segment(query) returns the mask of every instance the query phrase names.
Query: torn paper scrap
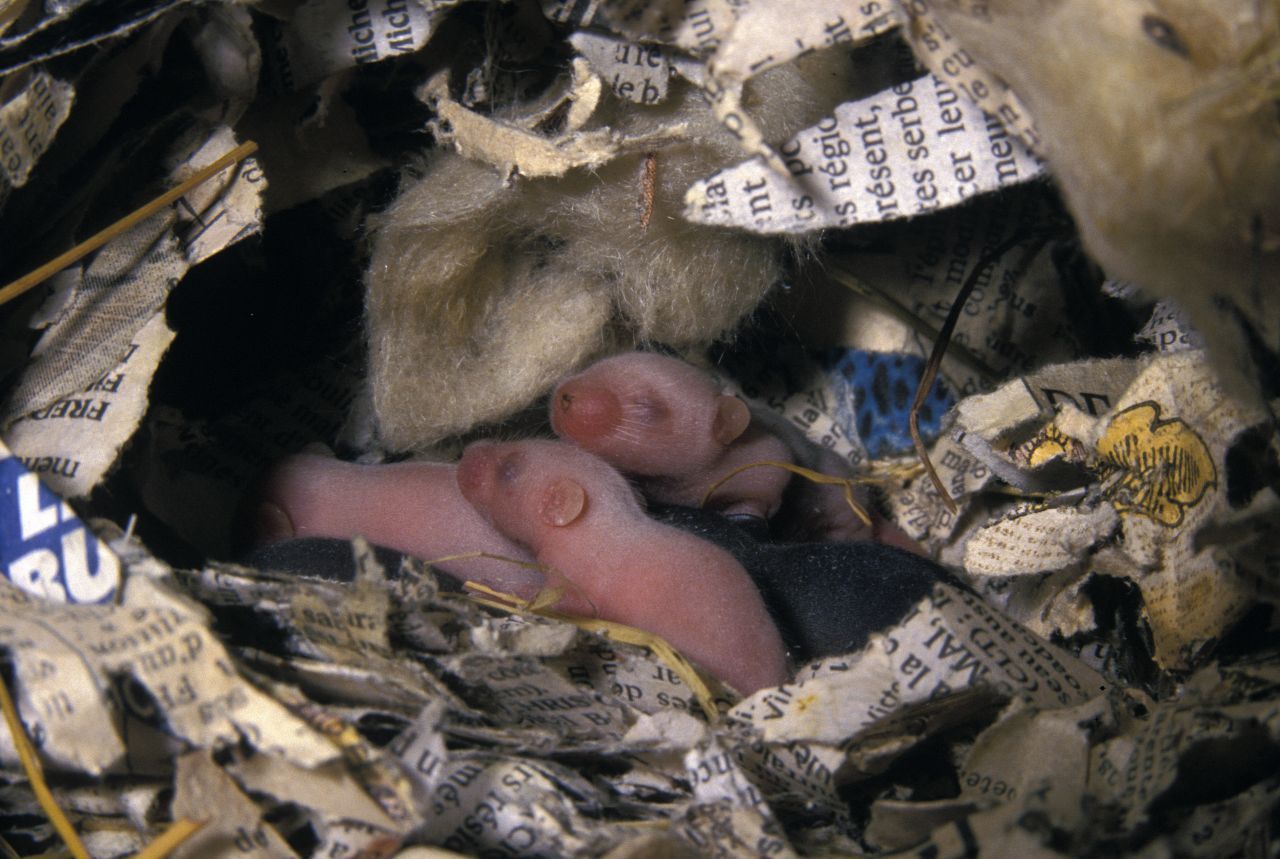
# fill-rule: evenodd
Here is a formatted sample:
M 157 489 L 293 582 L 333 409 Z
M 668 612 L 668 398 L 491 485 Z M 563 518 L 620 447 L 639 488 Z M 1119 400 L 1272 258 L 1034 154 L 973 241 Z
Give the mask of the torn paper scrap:
M 561 743 L 605 740 L 615 742 L 627 732 L 630 721 L 628 712 L 618 702 L 606 702 L 587 690 L 580 688 L 536 658 L 512 655 L 499 657 L 476 654 L 461 654 L 448 657 L 444 662 L 449 671 L 463 681 L 474 686 L 487 701 L 491 717 L 513 726 L 526 725 L 552 729 L 561 734 Z
M 42 752 L 58 766 L 94 775 L 101 774 L 119 759 L 124 751 L 116 730 L 115 707 L 124 706 L 196 746 L 208 748 L 249 739 L 258 748 L 277 751 L 308 767 L 336 757 L 336 749 L 235 673 L 229 656 L 190 603 L 170 594 L 144 576 L 131 577 L 124 605 L 75 606 L 46 602 L 0 582 L 0 612 L 8 619 L 0 633 L 0 643 L 13 654 L 17 699 L 29 732 L 45 736 Z
M 373 828 L 375 837 L 397 839 L 397 825 L 364 790 L 349 768 L 338 762 L 304 769 L 284 759 L 268 754 L 256 754 L 251 757 L 231 761 L 226 766 L 227 771 L 251 794 L 272 796 L 278 803 L 293 802 L 308 810 L 308 815 L 322 834 L 345 821 Z
M 497 855 L 579 855 L 591 845 L 591 824 L 580 814 L 563 788 L 570 786 L 591 796 L 596 792 L 580 778 L 557 764 L 464 751 L 445 762 L 428 802 L 429 813 L 415 836 L 445 848 L 469 854 L 490 853 Z
M 164 313 L 160 312 L 144 325 L 131 342 L 122 360 L 77 396 L 67 398 L 18 419 L 3 435 L 14 453 L 48 485 L 64 498 L 85 497 L 100 482 L 115 463 L 126 442 L 131 438 L 147 409 L 149 387 L 154 373 L 175 335 L 166 323 Z
M 181 248 L 190 265 L 194 266 L 242 239 L 259 232 L 263 216 L 263 195 L 267 186 L 266 178 L 256 158 L 251 156 L 240 163 L 236 169 L 226 171 L 189 191 L 176 204 L 176 230 Z M 186 161 L 173 175 L 174 181 L 181 181 L 191 174 L 207 166 L 238 146 L 231 128 L 223 127 L 215 131 Z
M 744 84 L 754 75 L 816 50 L 857 44 L 895 27 L 899 20 L 888 3 L 873 2 L 856 5 L 838 0 L 818 0 L 806 3 L 786 2 L 748 4 L 733 9 L 732 24 L 706 65 L 705 73 L 695 75 L 693 79 L 702 87 L 717 119 L 736 139 L 745 154 L 759 157 L 774 173 L 785 174 L 787 169 L 777 152 L 765 142 L 763 131 L 743 105 Z
M 0 4 L 0 36 L 25 12 L 30 0 L 3 0 Z
M 44 332 L 16 387 L 11 390 L 5 404 L 5 424 L 50 409 L 50 418 L 64 414 L 97 415 L 103 406 L 93 395 L 78 396 L 120 362 L 140 330 L 161 308 L 170 291 L 189 268 L 169 227 L 173 215 L 164 211 L 108 243 L 83 270 L 64 314 Z
M 944 540 L 952 534 L 959 523 L 959 518 L 948 509 L 927 475 L 920 475 L 903 488 L 888 494 L 886 501 L 894 520 L 914 539 Z M 937 474 L 952 499 L 958 501 L 976 493 L 994 480 L 997 476 L 989 465 L 954 439 L 945 435 L 939 438 L 930 449 L 930 458 Z
M 922 63 L 941 79 L 964 95 L 968 102 L 994 118 L 1029 147 L 1035 148 L 1040 145 L 1040 137 L 1032 116 L 1005 82 L 977 63 L 972 55 L 954 39 L 942 24 L 933 8 L 938 0 L 894 0 L 906 19 L 902 31 Z M 975 15 L 986 12 L 985 4 L 973 1 L 970 5 Z
M 839 790 L 844 780 L 836 777 L 846 764 L 846 753 L 838 747 L 814 743 L 794 742 L 763 743 L 752 742 L 739 745 L 733 749 L 735 759 L 766 798 L 770 806 L 780 814 L 801 809 L 809 813 L 817 810 L 845 823 L 852 824 L 849 803 L 839 795 Z
M 183 818 L 206 821 L 202 829 L 185 842 L 178 856 L 226 855 L 233 852 L 268 859 L 294 859 L 297 855 L 271 824 L 263 819 L 264 813 L 243 791 L 223 768 L 214 762 L 208 750 L 199 750 L 177 757 L 171 813 L 175 820 Z M 217 809 L 217 814 L 209 815 L 209 809 Z
M 700 856 L 723 856 L 735 859 L 764 856 L 795 859 L 798 855 L 788 842 L 785 834 L 777 822 L 762 816 L 758 809 L 740 806 L 728 798 L 712 802 L 696 803 L 688 808 L 681 819 L 675 823 L 675 831 L 692 844 Z
M 46 0 L 35 6 L 43 6 L 43 15 L 37 13 L 32 21 L 21 21 L 25 25 L 16 31 L 10 30 L 0 37 L 0 75 L 31 67 L 66 55 L 88 46 L 102 44 L 127 35 L 162 17 L 171 10 L 190 4 L 193 0 L 140 0 L 107 8 L 87 0 Z
M 731 23 L 704 69 L 691 69 L 683 64 L 681 70 L 702 88 L 716 118 L 736 139 L 745 155 L 758 156 L 774 173 L 785 174 L 787 169 L 781 158 L 764 140 L 764 132 L 742 103 L 745 83 L 761 72 L 814 51 L 854 46 L 897 26 L 899 20 L 888 3 L 851 4 L 841 0 L 815 0 L 805 3 L 744 4 L 732 9 Z M 686 28 L 680 34 L 687 37 L 692 29 Z
M 1080 802 L 1088 775 L 1088 762 L 1091 737 L 1086 725 L 1104 723 L 1110 716 L 1107 696 L 1098 696 L 1075 706 L 1045 710 L 1029 707 L 1020 701 L 1011 702 L 997 721 L 979 734 L 958 772 L 961 796 L 973 801 L 1011 803 L 1027 812 L 1047 814 L 1061 827 L 1073 829 L 1084 821 L 1085 811 Z
M 32 171 L 69 115 L 74 99 L 74 90 L 70 83 L 58 80 L 42 70 L 8 76 L 0 86 L 0 194 L 1 201 L 10 189 L 24 186 Z
M 658 147 L 682 136 L 684 129 L 682 124 L 641 133 L 628 138 L 607 127 L 587 129 L 580 128 L 594 109 L 603 87 L 601 79 L 580 59 L 575 62 L 573 83 L 563 99 L 576 124 L 567 126 L 564 133 L 549 137 L 524 127 L 528 123 L 494 119 L 471 110 L 449 97 L 439 85 L 427 85 L 439 118 L 436 127 L 437 138 L 443 143 L 452 145 L 464 157 L 495 166 L 504 178 L 518 175 L 526 178 L 559 177 L 578 167 L 597 168 L 624 153 Z
M 548 20 L 577 29 L 605 30 L 631 39 L 654 40 L 664 33 L 668 34 L 677 21 L 685 14 L 701 14 L 701 10 L 709 6 L 714 8 L 717 13 L 728 12 L 726 0 L 691 0 L 686 4 L 686 0 L 590 0 L 584 3 L 580 0 L 540 0 L 541 12 Z
M 1046 365 L 1015 378 L 990 393 L 970 396 L 956 406 L 952 439 L 1010 485 L 1024 492 L 1062 491 L 1061 472 L 1042 468 L 1055 458 L 1067 456 L 1070 447 L 1076 460 L 1081 459 L 1081 446 L 1062 433 L 1065 427 L 1078 427 L 1074 431 L 1092 435 L 1095 418 L 1107 414 L 1145 364 L 1141 360 L 1115 358 Z
M 1222 669 L 1216 666 L 1203 669 L 1190 677 L 1182 695 L 1155 704 L 1147 718 L 1124 725 L 1125 730 L 1091 748 L 1085 804 L 1118 816 L 1124 829 L 1132 829 L 1149 820 L 1161 800 L 1177 790 L 1178 783 L 1193 780 L 1211 783 L 1220 796 L 1230 796 L 1264 774 L 1274 776 L 1273 751 L 1277 732 L 1275 686 L 1241 669 Z M 1222 790 L 1235 782 L 1237 790 Z
M 969 591 L 941 583 L 894 628 L 872 636 L 868 645 L 856 654 L 822 661 L 812 676 L 775 689 L 761 690 L 734 708 L 729 715 L 753 726 L 766 741 L 803 740 L 845 745 L 905 708 L 973 687 L 982 687 L 1011 698 L 1022 698 L 1044 708 L 1080 704 L 1106 689 L 1101 676 L 1062 649 L 1035 636 Z
M 1202 528 L 1230 511 L 1226 483 L 1228 450 L 1245 430 L 1264 421 L 1263 410 L 1228 398 L 1201 350 L 1157 354 L 1143 369 L 1116 404 L 1108 419 L 1097 423 L 1095 447 L 1105 475 L 1103 495 L 1120 513 L 1124 553 L 1144 574 L 1136 578 L 1144 599 L 1144 611 L 1151 625 L 1157 663 L 1166 667 L 1187 667 L 1197 647 L 1218 637 L 1254 603 L 1254 587 L 1235 571 L 1235 563 L 1225 547 L 1197 541 Z
M 997 120 L 985 117 L 938 77 L 929 76 L 905 82 L 863 100 L 839 105 L 833 115 L 800 133 L 778 148 L 787 173 L 782 176 L 757 159 L 732 166 L 694 184 L 685 195 L 685 217 L 692 222 L 738 227 L 762 234 L 796 233 L 911 217 L 949 207 L 987 192 L 1014 185 L 1041 174 L 1042 166 Z
M 1204 348 L 1204 339 L 1192 324 L 1189 314 L 1169 298 L 1157 301 L 1147 322 L 1137 335 L 1137 339 L 1150 343 L 1160 352 L 1173 352 Z
M 192 264 L 257 229 L 261 178 L 253 182 L 233 171 L 214 180 L 214 188 L 231 185 L 231 196 L 220 197 L 224 206 L 237 202 L 236 212 L 207 210 L 209 219 L 225 220 L 230 229 L 203 230 L 199 225 L 180 240 L 174 229 L 180 219 L 176 208 L 164 209 L 110 240 L 84 265 L 68 275 L 70 295 L 56 297 L 62 313 L 44 332 L 18 382 L 5 401 L 3 422 L 6 426 L 21 417 L 69 398 L 83 408 L 91 408 L 91 400 L 77 396 L 122 360 L 139 331 L 152 319 Z M 236 144 L 226 127 L 219 127 L 204 138 L 186 141 L 178 149 L 189 148 L 171 171 L 170 184 L 175 185 L 192 170 L 193 159 L 213 161 Z M 197 221 L 204 206 L 188 206 Z
M 446 8 L 455 3 L 438 0 L 423 3 L 417 0 L 321 0 L 300 5 L 287 23 L 271 22 L 266 25 L 268 30 L 266 55 L 270 79 L 275 89 L 283 91 L 302 90 L 336 73 L 353 67 L 413 53 L 425 45 L 435 30 Z
M 37 476 L 67 469 L 67 457 L 42 457 L 20 458 L 0 445 L 0 563 L 9 582 L 26 592 L 53 603 L 105 603 L 116 597 L 122 583 L 122 566 L 120 560 L 76 515 L 67 503 Z
M 673 69 L 661 45 L 632 41 L 601 33 L 588 31 L 578 31 L 569 36 L 569 41 L 585 58 L 596 75 L 608 84 L 617 97 L 637 104 L 652 105 L 666 101 Z
M 1115 530 L 1119 520 L 1114 508 L 1108 504 L 1101 504 L 1092 509 L 1068 508 L 1039 509 L 1034 505 L 1016 509 L 1001 519 L 978 530 L 965 544 L 965 571 L 980 576 L 1013 576 L 1061 570 L 1082 560 L 1090 548 L 1108 538 Z
M 743 4 L 735 7 L 731 25 L 707 63 L 711 74 L 722 82 L 744 82 L 754 75 L 808 53 L 840 45 L 851 47 L 897 27 L 901 20 L 897 7 L 888 0 L 872 0 L 856 4 L 841 0 L 784 0 L 780 2 Z
M 758 356 L 733 355 L 732 364 L 724 368 L 729 375 L 719 375 L 718 380 L 725 391 L 743 397 L 757 409 L 778 413 L 814 443 L 833 452 L 854 467 L 866 462 L 868 453 L 861 439 L 856 422 L 848 420 L 851 410 L 847 395 L 849 388 L 844 383 L 833 384 L 826 371 L 807 351 L 778 341 L 771 344 L 769 360 L 759 360 Z

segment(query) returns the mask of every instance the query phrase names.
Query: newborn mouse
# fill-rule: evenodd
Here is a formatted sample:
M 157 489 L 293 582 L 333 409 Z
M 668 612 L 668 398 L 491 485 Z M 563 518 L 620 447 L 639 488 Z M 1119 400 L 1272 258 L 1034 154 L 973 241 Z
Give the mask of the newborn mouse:
M 764 459 L 794 461 L 785 443 L 753 422 L 749 408 L 743 400 L 721 392 L 710 375 L 676 358 L 654 353 L 632 352 L 601 360 L 559 383 L 551 397 L 550 422 L 558 435 L 597 455 L 634 479 L 645 496 L 655 502 L 697 506 L 714 481 L 741 464 Z M 726 514 L 744 514 L 766 519 L 777 514 L 790 474 L 782 470 L 762 468 L 739 473 L 719 488 L 709 503 Z
M 647 517 L 632 486 L 616 470 L 589 452 L 555 440 L 505 443 L 476 442 L 466 449 L 456 471 L 461 494 L 503 534 L 523 545 L 543 564 L 555 570 L 547 584 L 566 588 L 557 610 L 618 622 L 660 635 L 685 655 L 745 695 L 786 681 L 789 675 L 781 639 L 752 580 L 731 554 L 710 542 Z
M 631 352 L 601 360 L 559 383 L 551 396 L 550 417 L 555 433 L 596 454 L 635 480 L 644 495 L 652 501 L 689 507 L 700 506 L 710 486 L 738 467 L 763 460 L 782 461 L 841 477 L 853 477 L 851 469 L 835 454 L 812 443 L 782 417 L 750 408 L 742 399 L 722 391 L 710 374 L 672 356 L 648 352 Z M 892 523 L 872 512 L 870 527 L 847 506 L 841 487 L 813 484 L 782 469 L 762 466 L 737 474 L 716 489 L 705 506 L 727 515 L 775 519 L 786 538 L 809 540 L 875 539 L 918 552 L 920 547 Z M 864 508 L 869 507 L 866 490 L 854 493 Z
M 480 551 L 528 562 L 533 560 L 529 553 L 497 532 L 459 493 L 453 464 L 410 462 L 373 465 L 347 462 L 328 456 L 305 453 L 291 456 L 272 466 L 249 505 L 249 543 L 257 548 L 296 538 L 329 537 L 347 540 L 360 535 L 373 544 L 427 560 Z M 541 574 L 534 570 L 501 560 L 479 558 L 443 562 L 435 566 L 460 579 L 474 581 L 529 600 L 544 586 Z

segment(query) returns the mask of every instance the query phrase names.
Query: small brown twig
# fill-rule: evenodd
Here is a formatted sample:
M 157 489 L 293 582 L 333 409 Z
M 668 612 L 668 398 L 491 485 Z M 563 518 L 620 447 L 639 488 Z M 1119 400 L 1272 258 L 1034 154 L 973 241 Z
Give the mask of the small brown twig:
M 643 164 L 642 185 L 642 207 L 640 223 L 643 229 L 647 229 L 651 221 L 654 210 L 657 185 L 657 158 L 656 153 L 650 152 L 645 155 Z
M 939 329 L 935 328 L 889 294 L 872 283 L 856 275 L 839 260 L 835 260 L 825 269 L 831 278 L 857 295 L 877 305 L 917 331 L 921 335 L 935 341 L 940 335 Z M 970 350 L 959 344 L 952 344 L 948 347 L 952 357 L 959 360 L 981 376 L 984 383 L 995 381 L 1000 375 Z
M 916 451 L 932 483 L 949 511 L 954 515 L 958 514 L 958 507 L 944 486 L 931 461 L 918 428 L 919 412 L 938 374 L 953 332 L 965 305 L 982 274 L 1002 257 L 1026 238 L 1021 232 L 1014 235 L 981 257 L 963 284 L 936 339 L 916 392 L 908 417 L 909 430 Z

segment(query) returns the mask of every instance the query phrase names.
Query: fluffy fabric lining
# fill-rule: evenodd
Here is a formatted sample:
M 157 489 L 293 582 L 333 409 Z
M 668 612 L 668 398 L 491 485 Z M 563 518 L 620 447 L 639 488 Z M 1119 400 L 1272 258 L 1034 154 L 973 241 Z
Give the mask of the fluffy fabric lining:
M 605 354 L 655 340 L 682 349 L 702 347 L 727 334 L 753 309 L 780 275 L 782 245 L 776 240 L 687 223 L 680 218 L 686 188 L 742 155 L 731 136 L 715 121 L 701 93 L 691 85 L 677 83 L 669 100 L 655 107 L 627 106 L 607 97 L 592 122 L 630 136 L 682 123 L 687 133 L 653 152 L 622 155 L 595 171 L 576 170 L 559 179 L 519 180 L 508 186 L 496 171 L 450 152 L 434 153 L 419 176 L 405 181 L 402 192 L 377 225 L 366 302 L 370 356 L 369 385 L 381 443 L 390 450 L 420 450 L 481 423 L 496 421 L 532 403 L 567 373 Z M 831 50 L 799 64 L 772 69 L 751 82 L 747 104 L 772 140 L 781 140 L 830 109 L 848 87 L 848 55 Z M 646 227 L 645 170 L 656 179 Z

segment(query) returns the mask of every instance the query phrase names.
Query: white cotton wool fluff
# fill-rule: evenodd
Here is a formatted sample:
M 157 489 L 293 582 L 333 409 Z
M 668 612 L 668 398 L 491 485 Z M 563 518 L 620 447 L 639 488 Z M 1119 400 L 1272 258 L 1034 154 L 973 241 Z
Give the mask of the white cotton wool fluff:
M 376 224 L 366 301 L 370 391 L 380 445 L 391 451 L 425 450 L 444 438 L 508 416 L 533 403 L 561 377 L 597 357 L 653 340 L 681 349 L 703 347 L 729 333 L 760 301 L 779 276 L 784 243 L 727 229 L 690 224 L 681 219 L 684 192 L 692 183 L 744 158 L 735 141 L 714 118 L 700 91 L 675 79 L 670 97 L 661 105 L 640 107 L 606 96 L 587 128 L 610 127 L 621 135 L 638 136 L 678 122 L 688 125 L 684 138 L 655 148 L 656 190 L 649 227 L 641 227 L 644 153 L 624 155 L 593 171 L 578 169 L 559 179 L 516 179 L 508 188 L 496 170 L 448 151 L 432 153 L 420 175 L 405 180 L 400 195 Z M 765 72 L 747 84 L 745 106 L 771 142 L 780 142 L 832 110 L 852 85 L 848 54 L 835 49 Z
M 1261 0 L 934 0 L 930 7 L 966 53 L 1007 82 L 1033 116 L 1042 138 L 1044 154 L 1079 228 L 1085 247 L 1112 277 L 1134 282 L 1152 295 L 1175 298 L 1204 335 L 1220 377 L 1234 393 L 1251 398 L 1260 390 L 1247 340 L 1253 335 L 1272 352 L 1280 349 L 1280 115 L 1280 1 Z

